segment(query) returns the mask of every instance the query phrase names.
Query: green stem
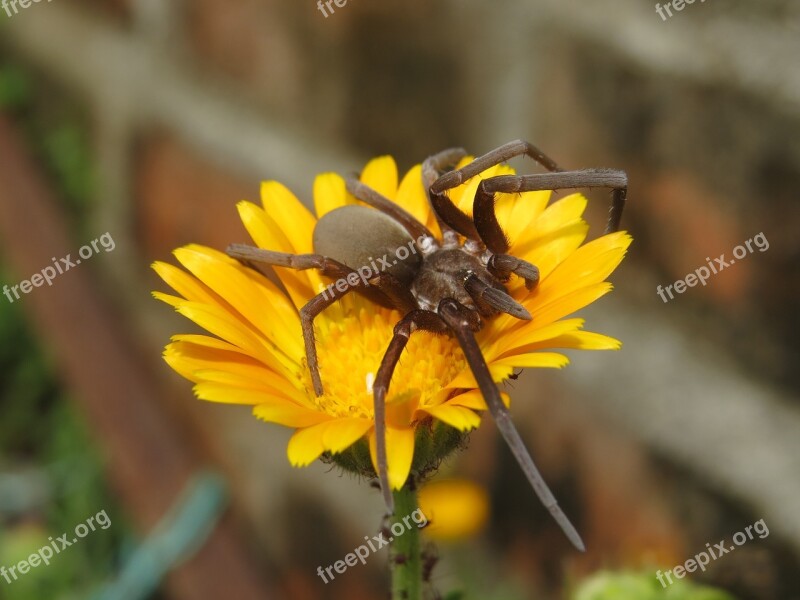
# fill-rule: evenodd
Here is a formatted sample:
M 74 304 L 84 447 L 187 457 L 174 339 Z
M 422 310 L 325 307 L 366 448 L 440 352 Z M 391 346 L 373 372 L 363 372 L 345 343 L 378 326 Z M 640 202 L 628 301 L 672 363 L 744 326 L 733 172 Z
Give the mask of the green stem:
M 422 600 L 422 567 L 420 535 L 418 525 L 414 521 L 411 516 L 418 507 L 416 493 L 406 485 L 401 489 L 393 492 L 395 507 L 395 512 L 390 521 L 394 531 L 390 533 L 392 538 L 390 565 L 392 584 L 392 600 Z M 402 535 L 394 535 L 402 530 Z

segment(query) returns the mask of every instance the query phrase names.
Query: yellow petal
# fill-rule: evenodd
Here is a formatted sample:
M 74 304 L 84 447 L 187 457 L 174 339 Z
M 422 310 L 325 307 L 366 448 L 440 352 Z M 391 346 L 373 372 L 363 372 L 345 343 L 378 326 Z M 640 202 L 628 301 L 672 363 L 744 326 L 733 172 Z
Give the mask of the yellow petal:
M 387 458 L 389 481 L 391 489 L 400 489 L 405 483 L 410 472 L 414 450 L 414 428 L 399 428 L 387 427 L 386 432 Z M 370 448 L 373 465 L 377 473 L 377 453 L 375 432 L 374 429 L 370 435 Z
M 531 235 L 536 236 L 540 236 L 545 234 L 550 231 L 561 228 L 564 224 L 580 219 L 585 211 L 588 201 L 581 193 L 576 193 L 561 198 L 546 208 L 535 221 Z
M 317 459 L 325 450 L 323 442 L 323 435 L 327 427 L 328 421 L 312 426 L 297 430 L 290 439 L 287 448 L 287 455 L 290 462 L 293 466 L 298 467 L 307 466 Z
M 562 368 L 569 364 L 569 359 L 562 354 L 550 352 L 536 352 L 536 353 L 513 355 L 493 362 L 493 365 L 502 366 L 507 366 L 519 368 Z
M 195 344 L 190 342 L 177 341 L 169 344 L 164 350 L 164 359 L 174 370 L 191 381 L 198 382 L 203 379 L 209 379 L 220 382 L 223 373 L 232 378 L 240 378 L 239 385 L 297 399 L 303 398 L 299 391 L 294 385 L 287 385 L 286 378 L 270 370 L 261 363 L 238 350 L 234 351 Z M 214 377 L 209 374 L 217 370 L 220 374 Z
M 160 262 L 156 262 L 151 266 L 164 281 L 184 298 L 188 300 L 213 304 L 218 304 L 220 300 L 219 296 L 211 290 L 199 280 L 190 276 L 185 272 L 171 264 Z
M 515 349 L 515 352 L 529 352 L 545 348 L 556 348 L 590 350 L 618 350 L 621 346 L 621 342 L 611 337 L 596 333 L 581 331 L 576 331 L 542 341 L 528 344 Z
M 441 405 L 423 409 L 426 413 L 461 431 L 468 431 L 477 428 L 480 424 L 480 418 L 476 413 L 469 409 L 462 406 L 451 404 L 443 404 Z
M 325 449 L 337 454 L 348 448 L 366 434 L 373 426 L 373 420 L 364 418 L 347 418 L 345 419 L 339 419 L 330 422 L 328 427 L 323 434 L 323 445 Z
M 348 204 L 345 181 L 341 176 L 335 173 L 324 173 L 319 175 L 315 179 L 313 189 L 314 204 L 317 217 L 320 218 L 330 211 Z
M 185 302 L 184 298 L 168 294 L 161 292 L 155 291 L 151 293 L 154 298 L 163 302 L 175 308 L 176 308 L 184 302 Z
M 229 313 L 217 307 L 185 301 L 177 308 L 178 312 L 198 325 L 213 334 L 240 348 L 251 356 L 262 362 L 271 369 L 288 377 L 290 373 L 295 373 L 299 371 L 299 363 L 290 360 L 276 349 L 268 345 L 251 330 L 244 326 Z
M 305 355 L 299 318 L 294 306 L 270 281 L 237 264 L 225 264 L 206 255 L 184 248 L 175 251 L 175 255 L 182 264 L 197 277 L 205 282 L 238 312 L 243 318 L 246 325 L 251 323 L 251 330 L 266 338 L 274 347 L 278 348 L 294 362 L 299 364 Z
M 253 409 L 254 416 L 264 421 L 278 424 L 283 426 L 297 428 L 304 428 L 327 424 L 331 418 L 330 416 L 320 412 L 314 411 L 289 403 L 270 402 L 256 405 Z
M 612 290 L 613 286 L 608 281 L 583 288 L 557 300 L 535 310 L 535 319 L 542 324 L 550 323 L 569 315 L 587 306 Z
M 585 331 L 578 331 L 560 336 L 551 340 L 551 347 L 556 348 L 569 348 L 587 350 L 617 350 L 621 348 L 622 344 L 619 340 L 602 334 Z
M 622 260 L 632 239 L 626 232 L 616 232 L 593 240 L 574 251 L 546 277 L 542 279 L 537 291 L 540 303 L 545 303 L 567 295 L 580 288 L 604 281 L 616 268 Z
M 577 318 L 559 321 L 542 326 L 538 326 L 536 321 L 532 322 L 520 322 L 519 320 L 510 327 L 492 329 L 492 343 L 483 350 L 485 358 L 490 362 L 496 359 L 516 352 L 517 347 L 551 339 L 567 333 L 579 330 L 584 323 L 583 319 Z
M 540 272 L 540 280 L 544 281 L 554 269 L 569 257 L 585 240 L 590 226 L 582 220 L 575 220 L 564 224 L 562 227 L 529 238 L 527 232 L 524 235 L 526 242 L 511 247 L 509 253 L 537 266 Z M 525 282 L 519 278 L 512 278 L 510 289 L 515 290 L 521 290 Z
M 427 224 L 431 214 L 431 210 L 425 190 L 422 181 L 421 165 L 416 165 L 404 176 L 399 186 L 396 199 L 397 204 L 401 206 L 423 224 Z
M 471 370 L 467 368 L 462 371 L 457 377 L 447 384 L 447 388 L 478 388 L 477 383 Z M 488 366 L 494 382 L 500 382 L 507 378 L 513 372 L 513 368 L 510 366 L 492 363 Z
M 316 220 L 309 210 L 300 202 L 292 192 L 281 183 L 274 181 L 267 181 L 262 183 L 261 188 L 262 205 L 269 218 L 280 226 L 291 245 L 291 252 L 299 254 L 312 253 L 312 235 Z
M 294 249 L 289 239 L 279 224 L 272 219 L 262 207 L 247 201 L 242 201 L 237 204 L 237 208 L 241 220 L 257 247 L 281 252 L 292 253 Z
M 482 394 L 479 389 L 474 389 L 458 395 L 447 401 L 447 405 L 461 406 L 475 410 L 488 410 L 488 407 Z M 510 407 L 511 400 L 509 395 L 505 392 L 501 392 L 501 398 L 507 408 Z
M 255 405 L 264 403 L 285 405 L 300 410 L 311 412 L 308 408 L 299 405 L 287 399 L 262 390 L 235 387 L 220 383 L 206 381 L 202 381 L 192 388 L 199 399 L 211 402 L 230 404 L 242 404 Z
M 389 199 L 394 200 L 397 192 L 398 178 L 397 168 L 394 159 L 390 156 L 383 156 L 371 160 L 365 167 L 361 174 L 360 181 Z
M 535 191 L 519 194 L 515 200 L 508 220 L 502 223 L 503 228 L 511 242 L 513 248 L 515 241 L 525 234 L 528 229 L 544 210 L 548 203 L 552 194 L 550 191 Z

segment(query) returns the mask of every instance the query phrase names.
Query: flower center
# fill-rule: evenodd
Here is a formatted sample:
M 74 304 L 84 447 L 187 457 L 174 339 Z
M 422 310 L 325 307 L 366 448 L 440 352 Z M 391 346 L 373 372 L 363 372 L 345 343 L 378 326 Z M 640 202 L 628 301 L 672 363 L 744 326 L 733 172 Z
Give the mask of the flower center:
M 338 305 L 330 308 L 315 320 L 318 359 L 325 394 L 315 398 L 307 369 L 305 378 L 310 397 L 320 410 L 338 417 L 373 417 L 373 387 L 381 361 L 393 335 L 393 328 L 401 316 L 398 312 L 376 306 L 360 298 L 346 298 Z M 466 362 L 456 341 L 448 336 L 419 331 L 413 333 L 395 369 L 387 399 L 387 406 L 409 402 L 409 418 L 417 406 L 423 406 L 466 367 Z

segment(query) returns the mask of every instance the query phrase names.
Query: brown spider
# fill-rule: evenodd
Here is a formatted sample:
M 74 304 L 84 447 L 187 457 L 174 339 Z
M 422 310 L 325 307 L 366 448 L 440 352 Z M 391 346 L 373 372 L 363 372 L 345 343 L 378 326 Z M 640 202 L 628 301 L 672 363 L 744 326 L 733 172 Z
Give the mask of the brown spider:
M 351 291 L 360 292 L 373 300 L 401 311 L 405 316 L 395 325 L 393 337 L 384 355 L 373 385 L 378 471 L 381 488 L 389 512 L 393 513 L 393 499 L 388 481 L 386 449 L 385 399 L 394 370 L 413 330 L 452 334 L 457 338 L 491 414 L 535 492 L 573 544 L 583 552 L 583 542 L 544 481 L 520 437 L 501 398 L 474 335 L 486 320 L 501 311 L 526 321 L 533 317 L 507 293 L 505 285 L 512 273 L 523 278 L 529 290 L 538 283 L 539 273 L 537 266 L 507 254 L 509 243 L 497 220 L 494 205 L 495 194 L 545 190 L 604 187 L 612 189 L 612 201 L 606 233 L 618 230 L 627 192 L 627 176 L 623 171 L 606 169 L 561 170 L 553 160 L 528 142 L 517 140 L 504 145 L 476 159 L 460 169 L 445 171 L 467 155 L 463 149 L 448 149 L 423 161 L 422 180 L 443 236 L 437 240 L 428 228 L 399 206 L 354 178 L 347 179 L 347 191 L 369 206 L 349 205 L 330 211 L 319 220 L 314 231 L 314 254 L 294 255 L 236 244 L 228 247 L 227 254 L 246 263 L 259 262 L 302 270 L 314 268 L 339 282 L 311 299 L 300 311 L 307 361 L 316 395 L 323 394 L 314 337 L 313 320 L 320 312 Z M 495 165 L 525 154 L 547 169 L 548 173 L 496 176 L 485 179 L 479 185 L 474 199 L 472 219 L 459 210 L 445 193 Z M 403 245 L 412 249 L 403 260 L 383 261 L 381 269 L 367 269 L 368 279 L 362 272 L 374 256 L 398 256 Z

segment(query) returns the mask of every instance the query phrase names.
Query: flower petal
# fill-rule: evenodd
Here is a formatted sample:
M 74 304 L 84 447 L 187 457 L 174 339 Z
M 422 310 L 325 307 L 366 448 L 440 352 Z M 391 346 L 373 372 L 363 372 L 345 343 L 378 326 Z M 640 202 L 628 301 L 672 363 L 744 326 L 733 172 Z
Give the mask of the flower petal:
M 295 308 L 284 295 L 266 277 L 258 276 L 239 264 L 227 264 L 207 255 L 188 248 L 180 248 L 174 252 L 179 261 L 198 278 L 205 282 L 238 312 L 252 331 L 264 337 L 299 365 L 305 355 L 299 318 Z
M 414 437 L 415 433 L 413 428 L 402 428 L 386 427 L 387 462 L 390 488 L 399 490 L 405 483 L 409 475 L 414 453 Z M 370 449 L 373 466 L 377 474 L 377 452 L 375 430 L 370 433 Z
M 543 324 L 552 322 L 572 314 L 581 309 L 587 306 L 612 290 L 613 286 L 609 282 L 604 282 L 577 290 L 572 293 L 535 310 L 536 316 L 539 322 Z
M 323 440 L 323 436 L 328 424 L 327 421 L 312 426 L 299 429 L 293 434 L 289 441 L 287 448 L 287 455 L 290 462 L 293 466 L 298 467 L 307 466 L 317 459 L 325 450 Z
M 494 366 L 507 366 L 519 368 L 562 368 L 569 364 L 569 358 L 562 354 L 551 352 L 536 352 L 534 353 L 513 355 L 493 362 Z
M 187 300 L 216 304 L 220 304 L 220 297 L 204 284 L 196 278 L 192 277 L 182 270 L 168 263 L 157 261 L 152 264 L 152 267 L 161 278 L 174 290 Z
M 287 187 L 276 181 L 266 181 L 261 184 L 261 194 L 262 204 L 267 215 L 271 220 L 279 225 L 291 245 L 290 252 L 300 254 L 313 252 L 312 245 L 312 235 L 316 220 L 309 210 L 305 207 Z
M 314 427 L 320 425 L 324 426 L 330 421 L 331 417 L 323 413 L 307 409 L 291 403 L 270 402 L 256 405 L 253 409 L 254 416 L 266 422 L 269 422 L 288 427 L 299 428 L 305 428 Z
M 395 202 L 411 214 L 421 223 L 427 224 L 432 216 L 432 213 L 422 179 L 421 165 L 416 165 L 406 173 L 399 185 Z
M 458 395 L 447 401 L 447 405 L 462 406 L 471 409 L 485 411 L 489 409 L 482 394 L 479 389 L 474 389 Z M 505 392 L 501 392 L 501 398 L 507 408 L 510 407 L 511 400 L 509 395 Z
M 394 160 L 391 156 L 382 156 L 373 159 L 365 166 L 361 174 L 360 181 L 389 199 L 394 200 L 397 193 L 398 175 L 396 164 Z
M 323 445 L 325 449 L 335 453 L 341 452 L 348 448 L 366 434 L 373 426 L 373 420 L 364 418 L 347 418 L 343 419 L 339 419 L 329 422 L 329 426 L 323 434 Z
M 480 424 L 480 418 L 476 413 L 469 409 L 462 406 L 451 404 L 443 404 L 441 405 L 423 409 L 428 414 L 461 431 L 468 431 L 477 428 Z
M 279 223 L 272 219 L 263 208 L 249 202 L 243 201 L 237 205 L 242 222 L 258 248 L 293 254 L 298 253 L 289 237 L 285 234 Z M 313 270 L 303 271 L 281 267 L 273 267 L 274 271 L 286 288 L 295 306 L 300 307 L 308 301 L 315 293 L 321 282 L 320 275 Z M 311 231 L 308 236 L 311 245 Z
M 345 180 L 339 175 L 335 173 L 324 173 L 319 175 L 315 179 L 313 189 L 314 204 L 317 218 L 320 218 L 332 210 L 339 208 L 349 203 L 345 185 Z

